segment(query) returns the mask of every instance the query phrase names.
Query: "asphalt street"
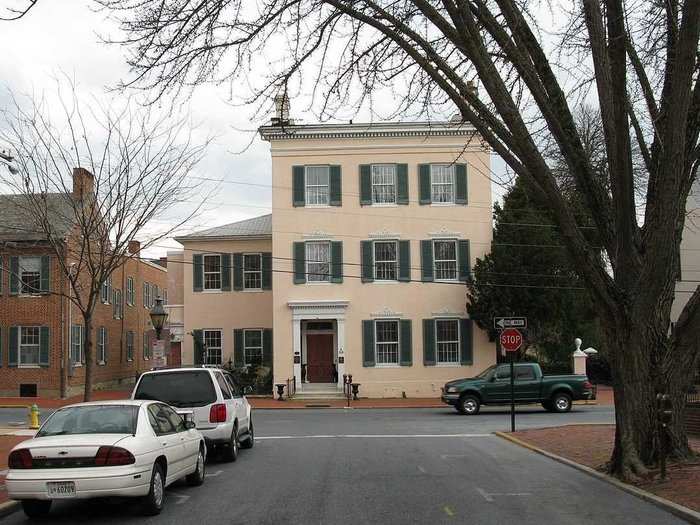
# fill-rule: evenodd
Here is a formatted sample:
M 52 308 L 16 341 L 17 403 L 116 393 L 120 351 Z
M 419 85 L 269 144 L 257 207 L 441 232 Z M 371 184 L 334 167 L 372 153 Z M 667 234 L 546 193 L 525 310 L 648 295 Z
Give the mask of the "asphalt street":
M 392 410 L 312 410 L 256 411 L 255 418 L 258 439 L 254 449 L 242 451 L 237 462 L 230 464 L 213 461 L 208 464 L 208 476 L 203 487 L 191 488 L 180 482 L 168 489 L 166 507 L 160 516 L 145 519 L 128 500 L 77 502 L 61 502 L 52 508 L 50 523 L 120 523 L 195 524 L 211 523 L 244 524 L 360 524 L 455 523 L 475 525 L 496 525 L 516 521 L 520 524 L 682 524 L 677 518 L 604 482 L 494 436 L 491 432 L 508 428 L 508 411 L 492 409 L 478 416 L 460 416 L 450 409 L 396 409 Z M 612 422 L 613 414 L 609 407 L 576 407 L 571 414 L 557 415 L 522 408 L 518 419 L 520 428 L 587 422 Z M 26 523 L 22 512 L 4 518 L 3 525 Z

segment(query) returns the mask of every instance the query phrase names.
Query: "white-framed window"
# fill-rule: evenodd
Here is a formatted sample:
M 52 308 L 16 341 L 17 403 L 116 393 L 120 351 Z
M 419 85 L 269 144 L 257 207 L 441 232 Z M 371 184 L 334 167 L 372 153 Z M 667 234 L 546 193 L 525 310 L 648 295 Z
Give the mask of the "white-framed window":
M 305 166 L 305 200 L 307 205 L 329 205 L 329 180 L 330 170 L 329 166 Z
M 19 257 L 19 272 L 20 294 L 35 294 L 40 292 L 41 288 L 41 257 L 32 257 Z
M 84 339 L 84 327 L 81 325 L 73 325 L 71 329 L 71 358 L 74 364 L 80 364 L 84 361 L 83 353 L 84 349 L 83 345 Z
M 123 314 L 122 294 L 122 290 L 115 289 L 113 292 L 113 319 L 121 319 Z
M 134 331 L 127 331 L 126 336 L 126 361 L 133 361 L 134 347 Z
M 111 298 L 112 281 L 112 277 L 110 276 L 101 284 L 100 297 L 102 304 L 110 304 L 112 297 Z
M 435 280 L 439 280 L 450 281 L 458 279 L 458 268 L 457 259 L 458 249 L 456 240 L 437 240 L 433 241 Z
M 98 329 L 97 346 L 97 360 L 98 364 L 105 364 L 106 362 L 107 333 L 106 327 L 101 327 Z
M 143 335 L 143 359 L 146 360 L 150 360 L 151 358 L 151 350 L 149 334 L 148 332 L 144 332 Z
M 135 302 L 135 298 L 134 279 L 131 275 L 127 279 L 127 288 L 126 303 L 130 306 L 134 306 Z
M 372 204 L 392 204 L 396 203 L 396 164 L 379 164 L 371 166 L 372 190 Z
M 397 263 L 397 241 L 374 241 L 373 246 L 374 252 L 375 280 L 398 280 Z
M 204 335 L 205 355 L 204 364 L 218 365 L 222 364 L 222 330 L 204 330 Z
M 262 254 L 259 253 L 255 254 L 243 254 L 243 281 L 244 289 L 258 290 L 262 288 Z
M 221 256 L 217 254 L 213 255 L 203 255 L 203 266 L 204 290 L 221 290 Z
M 455 203 L 455 186 L 454 165 L 446 164 L 433 164 L 430 166 L 431 172 L 431 191 L 433 203 Z
M 330 282 L 331 278 L 330 273 L 330 242 L 326 241 L 305 242 L 306 260 L 306 266 L 307 282 Z
M 459 323 L 459 319 L 436 319 L 435 324 L 436 350 L 436 360 L 438 364 L 459 364 L 460 360 L 460 344 Z
M 375 323 L 375 357 L 377 365 L 395 365 L 399 364 L 399 320 L 377 320 Z
M 18 366 L 34 366 L 39 365 L 40 351 L 40 327 L 35 326 L 31 327 L 23 327 L 25 326 L 19 328 L 19 339 Z
M 263 361 L 263 331 L 259 329 L 246 329 L 244 332 L 244 365 L 261 365 Z

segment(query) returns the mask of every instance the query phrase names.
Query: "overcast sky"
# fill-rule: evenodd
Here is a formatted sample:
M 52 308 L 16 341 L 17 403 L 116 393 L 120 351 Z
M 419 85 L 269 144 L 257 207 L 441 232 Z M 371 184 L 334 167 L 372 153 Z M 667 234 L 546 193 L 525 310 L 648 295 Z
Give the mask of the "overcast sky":
M 123 48 L 101 44 L 98 35 L 118 36 L 118 30 L 103 12 L 95 12 L 86 0 L 42 0 L 24 19 L 12 22 L 0 22 L 0 69 L 0 107 L 6 106 L 8 89 L 18 93 L 38 93 L 54 90 L 56 77 L 65 74 L 74 78 L 80 93 L 99 97 L 107 103 L 114 97 L 123 96 L 107 89 L 129 76 Z M 271 188 L 245 185 L 249 183 L 270 185 L 271 179 L 271 164 L 268 144 L 259 139 L 253 131 L 262 121 L 251 122 L 253 109 L 235 107 L 227 103 L 227 89 L 203 85 L 196 90 L 187 107 L 200 133 L 216 137 L 194 176 L 229 181 L 216 187 L 216 196 L 210 200 L 200 215 L 180 234 L 259 215 L 270 212 Z M 175 241 L 161 242 L 148 253 L 157 256 L 163 255 L 168 247 L 180 247 Z M 292 115 L 308 123 L 311 117 L 298 113 L 292 99 Z M 211 191 L 217 184 L 209 183 L 202 191 Z M 179 210 L 171 210 L 175 217 Z

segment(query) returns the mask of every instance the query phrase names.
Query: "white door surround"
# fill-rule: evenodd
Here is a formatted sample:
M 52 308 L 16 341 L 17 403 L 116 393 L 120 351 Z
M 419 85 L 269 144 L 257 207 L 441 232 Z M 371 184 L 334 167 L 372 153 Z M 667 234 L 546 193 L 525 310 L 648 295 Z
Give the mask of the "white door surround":
M 349 304 L 347 300 L 302 300 L 298 301 L 289 301 L 288 305 L 292 312 L 293 334 L 293 355 L 295 386 L 298 390 L 301 385 L 302 339 L 302 321 L 317 320 L 336 320 L 336 343 L 337 355 L 338 387 L 342 389 L 342 379 L 345 369 L 345 356 L 344 352 L 345 344 L 345 331 L 344 327 L 346 310 Z

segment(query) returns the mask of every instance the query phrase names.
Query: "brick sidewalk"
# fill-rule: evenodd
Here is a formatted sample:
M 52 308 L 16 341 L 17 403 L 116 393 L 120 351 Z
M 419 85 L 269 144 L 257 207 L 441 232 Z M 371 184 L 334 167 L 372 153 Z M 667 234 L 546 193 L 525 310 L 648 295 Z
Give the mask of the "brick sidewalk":
M 354 408 L 441 408 L 448 407 L 437 398 L 379 398 L 377 399 L 360 399 L 356 401 L 351 401 L 350 407 Z M 343 399 L 315 400 L 300 400 L 296 399 L 281 401 L 270 398 L 247 398 L 254 409 L 300 409 L 317 407 L 322 408 L 343 408 L 347 406 L 347 401 Z
M 525 442 L 549 452 L 598 470 L 610 459 L 614 441 L 614 425 L 573 425 L 560 427 L 520 431 L 512 435 Z M 700 457 L 696 461 L 682 465 L 672 464 L 668 466 L 668 478 L 664 482 L 658 479 L 634 483 L 638 488 L 700 512 Z M 692 438 L 691 445 L 695 451 L 700 451 L 700 438 Z
M 64 399 L 55 399 L 39 397 L 0 397 L 0 407 L 7 406 L 16 406 L 18 407 L 29 406 L 36 403 L 39 408 L 59 408 L 70 404 L 82 402 L 83 394 Z M 109 390 L 94 391 L 92 395 L 93 401 L 97 401 L 117 399 L 124 399 L 130 397 L 131 391 Z

